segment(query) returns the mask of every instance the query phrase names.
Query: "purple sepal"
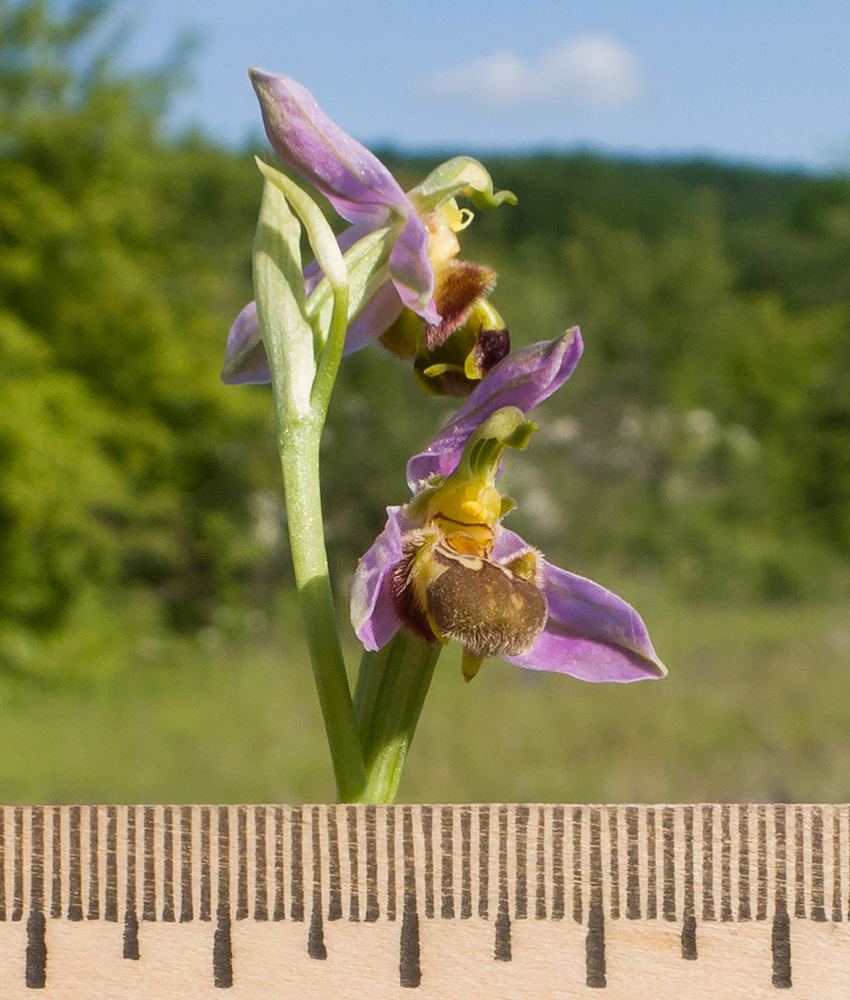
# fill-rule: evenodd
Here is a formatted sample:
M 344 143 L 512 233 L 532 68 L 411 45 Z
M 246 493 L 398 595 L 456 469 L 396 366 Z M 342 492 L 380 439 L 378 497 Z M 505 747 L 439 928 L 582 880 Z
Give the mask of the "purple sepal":
M 285 163 L 310 182 L 326 197 L 341 216 L 351 222 L 368 220 L 383 225 L 388 217 L 388 208 L 393 208 L 403 216 L 414 210 L 412 204 L 387 168 L 365 147 L 339 128 L 321 109 L 310 92 L 299 83 L 283 74 L 273 74 L 253 67 L 248 72 L 260 103 L 267 135 L 272 146 Z
M 463 405 L 427 449 L 410 459 L 407 466 L 407 478 L 410 488 L 415 491 L 425 481 L 435 475 L 448 475 L 456 468 L 468 438 L 489 416 L 502 407 L 514 406 L 527 413 L 561 386 L 571 375 L 581 356 L 583 345 L 579 328 L 575 327 L 556 340 L 536 343 L 515 351 L 490 370 Z
M 665 676 L 667 671 L 656 654 L 643 621 L 635 610 L 621 598 L 592 581 L 554 566 L 543 560 L 542 588 L 548 604 L 549 616 L 544 630 L 528 653 L 504 658 L 510 662 L 528 669 L 561 672 L 588 682 L 628 682 Z M 501 529 L 494 551 L 494 557 L 501 560 L 528 548 L 527 543 L 512 531 Z
M 403 306 L 393 283 L 388 281 L 380 287 L 372 298 L 353 320 L 346 335 L 344 354 L 349 355 L 367 346 L 389 329 L 401 313 Z
M 256 302 L 251 301 L 238 315 L 229 332 L 227 341 L 225 365 L 221 375 L 222 381 L 227 384 L 264 384 L 272 381 L 267 357 L 260 334 L 257 316 Z

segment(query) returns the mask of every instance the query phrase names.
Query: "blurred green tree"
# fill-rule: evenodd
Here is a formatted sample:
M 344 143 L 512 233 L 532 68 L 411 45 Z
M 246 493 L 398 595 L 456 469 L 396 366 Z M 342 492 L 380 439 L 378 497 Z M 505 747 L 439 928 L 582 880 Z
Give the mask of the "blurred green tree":
M 111 24 L 105 3 L 81 3 L 62 16 L 43 0 L 0 1 L 0 365 L 0 630 L 56 628 L 84 589 L 153 588 L 172 626 L 192 629 L 208 622 L 218 601 L 238 598 L 270 546 L 258 536 L 255 495 L 277 472 L 255 443 L 271 432 L 263 392 L 232 393 L 218 383 L 226 323 L 251 286 L 248 261 L 258 185 L 246 181 L 245 158 L 228 155 L 197 137 L 174 142 L 163 133 L 163 117 L 180 65 L 145 74 L 118 74 L 99 41 Z

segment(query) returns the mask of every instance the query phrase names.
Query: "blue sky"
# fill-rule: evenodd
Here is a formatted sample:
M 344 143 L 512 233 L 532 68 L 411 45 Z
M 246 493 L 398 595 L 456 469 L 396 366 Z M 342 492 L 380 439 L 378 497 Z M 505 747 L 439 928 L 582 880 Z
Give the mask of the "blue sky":
M 850 6 L 849 0 L 715 0 L 711 4 L 676 0 L 474 0 L 412 4 L 374 0 L 123 0 L 119 9 L 134 21 L 134 38 L 126 58 L 143 65 L 164 57 L 181 29 L 193 29 L 202 41 L 193 61 L 195 86 L 177 99 L 174 122 L 197 124 L 214 137 L 236 144 L 258 127 L 259 113 L 244 70 L 249 64 L 290 74 L 311 89 L 326 112 L 360 140 L 405 148 L 474 151 L 590 148 L 627 155 L 682 156 L 697 154 L 750 163 L 818 168 L 850 164 Z

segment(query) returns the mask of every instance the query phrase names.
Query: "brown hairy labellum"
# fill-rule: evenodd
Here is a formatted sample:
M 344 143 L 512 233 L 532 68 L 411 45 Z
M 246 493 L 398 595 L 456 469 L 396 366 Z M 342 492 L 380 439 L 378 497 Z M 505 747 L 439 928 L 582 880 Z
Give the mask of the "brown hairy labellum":
M 425 325 L 425 343 L 428 350 L 433 350 L 441 344 L 459 327 L 466 321 L 477 301 L 488 296 L 495 288 L 497 277 L 495 271 L 488 266 L 467 261 L 453 260 L 448 262 L 440 269 L 435 294 L 435 304 L 442 321 L 439 325 Z
M 481 555 L 458 552 L 438 530 L 432 528 L 412 533 L 405 546 L 405 557 L 393 571 L 393 601 L 396 612 L 407 629 L 427 641 L 456 639 L 475 659 L 517 655 L 530 649 L 545 626 L 548 612 L 546 600 L 539 586 L 525 571 L 515 572 L 507 566 Z

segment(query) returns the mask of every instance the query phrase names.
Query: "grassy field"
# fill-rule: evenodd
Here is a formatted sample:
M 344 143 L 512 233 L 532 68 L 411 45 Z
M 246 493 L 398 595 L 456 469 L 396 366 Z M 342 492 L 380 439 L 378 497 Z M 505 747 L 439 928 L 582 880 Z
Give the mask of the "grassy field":
M 621 589 L 641 610 L 671 675 L 663 681 L 624 686 L 598 686 L 522 670 L 490 660 L 472 684 L 462 683 L 457 652 L 449 650 L 440 661 L 399 793 L 402 801 L 698 801 L 702 800 L 843 801 L 850 799 L 850 621 L 844 606 L 705 607 L 676 605 L 656 590 L 635 585 Z M 47 660 L 40 681 L 6 681 L 0 691 L 0 802 L 150 802 L 330 801 L 334 795 L 323 731 L 297 619 L 285 604 L 276 630 L 229 638 L 213 631 L 192 642 L 145 637 L 132 613 L 101 628 L 78 629 L 72 637 L 39 654 Z

